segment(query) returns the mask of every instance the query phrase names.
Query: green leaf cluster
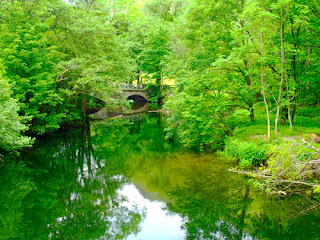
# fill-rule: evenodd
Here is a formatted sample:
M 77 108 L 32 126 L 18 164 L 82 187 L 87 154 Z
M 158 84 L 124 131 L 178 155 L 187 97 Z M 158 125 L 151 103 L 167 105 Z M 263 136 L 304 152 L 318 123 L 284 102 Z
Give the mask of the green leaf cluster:
M 0 121 L 1 125 L 0 126 L 0 154 L 4 151 L 8 152 L 11 151 L 18 150 L 24 147 L 30 146 L 33 141 L 30 137 L 23 136 L 23 132 L 29 128 L 23 123 L 28 119 L 25 117 L 19 116 L 18 112 L 19 110 L 19 106 L 16 99 L 11 97 L 11 89 L 10 85 L 6 79 L 2 75 L 1 68 L 0 71 Z
M 181 79 L 171 95 L 168 98 L 164 107 L 169 114 L 167 121 L 167 126 L 166 130 L 168 133 L 167 138 L 172 138 L 181 142 L 187 147 L 199 150 L 209 150 L 221 148 L 224 138 L 232 133 L 232 120 L 231 122 L 232 112 L 229 107 L 229 101 L 227 96 L 222 94 L 216 93 L 212 88 L 207 78 L 203 77 L 199 79 L 199 83 L 195 85 L 194 80 L 201 76 L 196 74 L 192 75 L 190 74 L 188 77 Z M 205 89 L 205 91 L 200 91 L 200 89 Z
M 248 142 L 242 141 L 238 139 L 234 139 L 228 141 L 225 148 L 225 154 L 230 157 L 232 157 L 238 160 L 239 160 L 239 166 L 244 167 L 249 167 L 258 166 L 264 163 L 267 159 L 267 152 L 265 148 L 257 143 L 253 142 Z

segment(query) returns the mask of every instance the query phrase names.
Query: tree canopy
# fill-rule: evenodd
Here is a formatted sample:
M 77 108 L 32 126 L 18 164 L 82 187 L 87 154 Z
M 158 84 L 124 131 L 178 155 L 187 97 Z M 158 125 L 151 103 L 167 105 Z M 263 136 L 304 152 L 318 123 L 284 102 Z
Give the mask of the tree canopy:
M 14 132 L 5 130 L 9 136 L 27 131 L 27 135 L 43 135 L 86 118 L 94 96 L 105 99 L 105 103 L 110 110 L 121 101 L 115 82 L 126 82 L 139 81 L 143 77 L 162 88 L 164 79 L 174 80 L 176 86 L 171 94 L 165 101 L 165 108 L 170 114 L 168 121 L 168 138 L 175 137 L 190 147 L 219 146 L 224 137 L 231 134 L 236 126 L 235 115 L 246 115 L 251 122 L 255 121 L 257 107 L 264 107 L 269 127 L 274 120 L 274 131 L 278 134 L 278 124 L 288 122 L 292 128 L 299 109 L 317 108 L 319 104 L 319 38 L 320 8 L 317 1 L 300 1 L 220 0 L 154 0 L 146 1 L 124 0 L 94 0 L 90 1 L 74 0 L 49 0 L 17 1 L 0 1 L 0 60 L 3 66 L 1 94 L 12 100 L 1 103 L 4 108 L 15 106 L 12 110 L 18 115 L 14 119 L 21 124 Z M 275 119 L 269 117 L 274 113 Z

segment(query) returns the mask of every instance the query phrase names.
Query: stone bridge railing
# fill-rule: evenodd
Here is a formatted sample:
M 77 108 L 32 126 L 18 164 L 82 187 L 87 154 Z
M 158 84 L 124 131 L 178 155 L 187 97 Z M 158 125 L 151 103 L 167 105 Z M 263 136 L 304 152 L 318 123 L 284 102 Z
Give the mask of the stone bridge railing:
M 120 88 L 121 89 L 125 90 L 130 89 L 138 89 L 142 90 L 145 89 L 146 85 L 147 84 L 141 84 L 125 83 L 115 83 L 114 85 Z

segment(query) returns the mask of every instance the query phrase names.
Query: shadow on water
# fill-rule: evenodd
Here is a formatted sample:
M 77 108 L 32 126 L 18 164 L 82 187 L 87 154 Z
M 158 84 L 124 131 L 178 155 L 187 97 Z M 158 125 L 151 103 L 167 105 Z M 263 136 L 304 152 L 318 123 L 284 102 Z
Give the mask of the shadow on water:
M 213 155 L 191 153 L 165 141 L 160 113 L 148 115 L 135 115 L 95 123 L 82 129 L 56 134 L 37 142 L 35 146 L 19 158 L 2 164 L 0 170 L 0 239 L 129 239 L 320 239 L 319 223 L 320 219 L 319 202 L 307 196 L 293 196 L 289 198 L 272 198 L 251 186 L 245 178 L 227 170 L 233 163 Z

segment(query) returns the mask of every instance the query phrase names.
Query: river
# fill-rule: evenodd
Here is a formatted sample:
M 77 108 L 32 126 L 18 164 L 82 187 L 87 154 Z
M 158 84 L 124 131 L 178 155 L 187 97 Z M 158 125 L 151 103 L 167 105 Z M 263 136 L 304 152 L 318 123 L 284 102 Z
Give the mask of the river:
M 253 186 L 245 177 L 227 170 L 236 164 L 213 154 L 194 153 L 164 139 L 163 119 L 160 113 L 126 116 L 125 117 L 93 122 L 87 128 L 56 133 L 38 140 L 33 148 L 26 151 L 17 159 L 12 159 L 0 165 L 0 239 L 123 239 L 134 240 L 231 239 L 320 239 L 320 217 L 319 202 L 309 196 L 292 196 L 285 198 L 270 196 Z

